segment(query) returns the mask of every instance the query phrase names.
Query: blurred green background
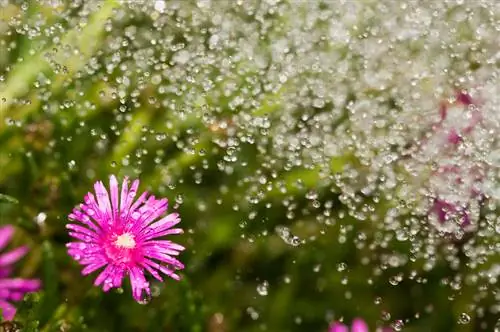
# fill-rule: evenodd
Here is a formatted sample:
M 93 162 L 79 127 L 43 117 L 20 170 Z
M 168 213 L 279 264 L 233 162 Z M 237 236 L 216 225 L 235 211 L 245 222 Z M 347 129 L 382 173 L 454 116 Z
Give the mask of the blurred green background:
M 410 137 L 420 129 L 404 114 L 411 107 L 430 111 L 469 74 L 478 81 L 499 62 L 486 62 L 498 49 L 499 8 L 493 2 L 445 3 L 429 1 L 406 5 L 373 1 L 108 1 L 0 1 L 0 192 L 20 201 L 0 203 L 0 222 L 19 226 L 13 246 L 26 243 L 33 249 L 19 265 L 18 275 L 43 279 L 43 290 L 21 302 L 16 320 L 27 331 L 326 331 L 331 320 L 363 317 L 371 327 L 389 326 L 406 331 L 492 331 L 499 316 L 493 289 L 464 281 L 471 268 L 465 255 L 457 268 L 438 257 L 430 270 L 410 251 L 412 239 L 397 240 L 392 229 L 384 229 L 384 217 L 394 204 L 385 194 L 361 192 L 360 177 L 379 176 L 369 163 L 383 148 L 369 142 L 370 137 L 391 136 L 397 124 Z M 141 179 L 141 189 L 169 199 L 170 211 L 179 210 L 185 234 L 171 239 L 187 247 L 180 259 L 186 264 L 182 281 L 152 282 L 153 298 L 144 306 L 133 301 L 128 282 L 123 291 L 104 292 L 92 285 L 95 275 L 81 277 L 81 269 L 65 251 L 67 215 L 98 180 L 107 181 L 110 174 Z M 377 130 L 363 127 L 353 105 L 369 109 L 386 120 Z M 391 147 L 405 146 L 400 134 L 395 134 Z M 470 21 L 459 17 L 471 12 L 475 14 Z M 428 76 L 409 76 L 415 70 Z M 423 98 L 409 97 L 417 91 Z

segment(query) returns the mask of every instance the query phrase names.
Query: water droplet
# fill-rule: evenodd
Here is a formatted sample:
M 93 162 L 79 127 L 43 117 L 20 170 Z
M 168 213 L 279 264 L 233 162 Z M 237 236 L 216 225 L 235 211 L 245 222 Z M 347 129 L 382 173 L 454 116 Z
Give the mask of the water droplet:
M 391 319 L 391 315 L 390 313 L 386 311 L 382 311 L 381 314 L 381 319 L 385 321 L 389 321 Z
M 43 225 L 45 222 L 47 218 L 47 214 L 43 212 L 40 212 L 35 218 L 35 222 L 39 225 Z
M 76 166 L 76 162 L 73 160 L 72 160 L 68 162 L 68 167 L 70 170 L 74 170 Z
M 289 228 L 285 226 L 277 226 L 275 229 L 276 232 L 284 242 L 290 245 L 295 246 L 299 246 L 301 242 L 300 238 L 292 234 Z
M 460 314 L 459 317 L 458 323 L 464 325 L 470 323 L 471 319 L 471 318 L 468 314 L 463 312 L 463 313 Z
M 347 268 L 347 264 L 343 262 L 342 262 L 338 264 L 337 265 L 337 271 L 341 272 L 346 270 Z
M 250 316 L 252 320 L 255 320 L 259 319 L 259 313 L 252 307 L 248 307 L 247 310 L 247 312 Z
M 391 324 L 391 328 L 392 327 L 394 331 L 400 331 L 402 330 L 404 326 L 404 322 L 401 320 L 397 320 L 395 321 Z
M 151 299 L 151 295 L 150 295 L 146 293 L 145 293 L 142 298 L 137 302 L 142 305 L 148 305 L 146 304 L 150 303 Z
M 494 332 L 500 332 L 500 319 L 498 320 L 497 321 L 494 328 Z
M 269 283 L 266 281 L 264 281 L 257 286 L 257 291 L 259 295 L 263 296 L 267 296 L 268 294 Z

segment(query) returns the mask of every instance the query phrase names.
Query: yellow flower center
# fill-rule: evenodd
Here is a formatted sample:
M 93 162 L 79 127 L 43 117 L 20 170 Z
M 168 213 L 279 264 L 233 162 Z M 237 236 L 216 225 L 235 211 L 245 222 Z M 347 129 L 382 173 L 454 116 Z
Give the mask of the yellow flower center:
M 117 237 L 117 238 L 115 241 L 115 245 L 118 247 L 129 249 L 134 248 L 136 244 L 135 240 L 133 235 L 129 233 L 125 233 L 121 235 Z

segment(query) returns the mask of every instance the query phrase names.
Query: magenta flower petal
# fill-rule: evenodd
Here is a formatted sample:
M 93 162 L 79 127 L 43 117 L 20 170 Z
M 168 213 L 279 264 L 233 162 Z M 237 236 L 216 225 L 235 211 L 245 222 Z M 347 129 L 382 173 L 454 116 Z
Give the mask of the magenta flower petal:
M 15 278 L 13 279 L 0 279 L 0 289 L 4 289 L 24 291 L 25 292 L 34 291 L 40 288 L 40 281 L 36 279 L 29 279 Z
M 355 332 L 369 332 L 369 328 L 365 321 L 364 320 L 360 318 L 355 318 L 357 319 L 354 319 L 350 328 L 347 326 L 341 323 L 336 321 L 331 323 L 329 328 L 329 332 L 350 332 L 348 331 Z
M 18 301 L 22 299 L 25 293 L 36 291 L 40 288 L 40 280 L 34 279 L 10 278 L 9 277 L 12 270 L 12 264 L 16 262 L 28 252 L 28 248 L 24 246 L 21 246 L 0 255 L 0 309 L 2 309 L 2 317 L 6 320 L 11 320 L 14 318 L 16 310 L 14 305 L 13 305 L 7 301 Z M 13 226 L 8 225 L 0 227 L 0 249 L 5 248 L 12 237 L 14 230 Z
M 21 258 L 28 252 L 28 248 L 24 246 L 20 247 L 19 247 L 1 255 L 0 256 L 0 266 L 4 266 L 13 264 Z
M 0 250 L 4 248 L 9 242 L 14 232 L 14 227 L 10 225 L 8 225 L 0 227 Z
M 351 331 L 354 332 L 369 332 L 368 326 L 365 322 L 364 320 L 357 318 L 352 322 Z
M 16 309 L 13 305 L 6 301 L 2 300 L 0 300 L 0 307 L 2 310 L 2 315 L 4 319 L 9 321 L 13 319 L 15 315 L 16 311 Z
M 150 288 L 146 278 L 145 271 L 156 279 L 162 280 L 162 273 L 176 280 L 180 279 L 179 275 L 174 272 L 185 267 L 176 257 L 185 247 L 161 238 L 167 235 L 178 234 L 183 232 L 181 228 L 171 228 L 180 222 L 178 213 L 173 213 L 161 218 L 166 213 L 168 205 L 168 199 L 158 199 L 146 192 L 143 193 L 135 200 L 140 181 L 135 180 L 130 187 L 126 177 L 120 187 L 118 181 L 113 174 L 109 182 L 109 194 L 102 182 L 98 181 L 94 185 L 95 195 L 89 192 L 84 198 L 84 202 L 74 209 L 68 216 L 76 224 L 68 224 L 69 235 L 78 241 L 67 243 L 68 253 L 71 257 L 84 266 L 81 274 L 86 275 L 102 269 L 95 280 L 94 285 L 102 287 L 105 292 L 113 288 L 121 287 L 124 277 L 129 276 L 133 298 L 140 303 L 145 297 L 150 295 Z
M 329 332 L 349 332 L 349 330 L 347 326 L 343 324 L 336 322 L 335 322 L 330 325 Z

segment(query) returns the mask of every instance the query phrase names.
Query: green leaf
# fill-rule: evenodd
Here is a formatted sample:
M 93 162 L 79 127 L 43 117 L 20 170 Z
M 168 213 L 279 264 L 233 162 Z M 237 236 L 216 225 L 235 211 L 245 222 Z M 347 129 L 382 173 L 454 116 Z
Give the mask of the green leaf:
M 0 202 L 6 202 L 14 204 L 18 204 L 20 202 L 17 199 L 11 196 L 3 194 L 0 193 Z
M 19 306 L 16 315 L 16 321 L 23 325 L 23 331 L 28 332 L 39 332 L 39 327 L 38 312 L 40 308 L 40 302 L 42 298 L 42 295 L 38 293 L 29 293 L 25 295 L 23 300 Z
M 44 241 L 42 248 L 42 253 L 43 261 L 42 265 L 43 277 L 43 286 L 45 294 L 44 298 L 42 300 L 42 304 L 38 318 L 44 324 L 52 317 L 58 305 L 59 298 L 58 289 L 58 275 L 54 255 L 54 251 L 52 245 L 49 241 Z

